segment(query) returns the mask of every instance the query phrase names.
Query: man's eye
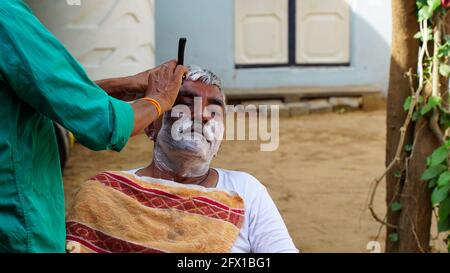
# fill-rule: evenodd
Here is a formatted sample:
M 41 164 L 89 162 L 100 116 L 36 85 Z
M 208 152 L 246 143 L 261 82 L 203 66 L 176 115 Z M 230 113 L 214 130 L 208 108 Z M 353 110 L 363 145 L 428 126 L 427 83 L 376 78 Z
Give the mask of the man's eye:
M 193 105 L 193 101 L 191 100 L 185 100 L 181 99 L 183 100 L 177 100 L 175 104 L 178 105 L 182 105 L 189 106 Z

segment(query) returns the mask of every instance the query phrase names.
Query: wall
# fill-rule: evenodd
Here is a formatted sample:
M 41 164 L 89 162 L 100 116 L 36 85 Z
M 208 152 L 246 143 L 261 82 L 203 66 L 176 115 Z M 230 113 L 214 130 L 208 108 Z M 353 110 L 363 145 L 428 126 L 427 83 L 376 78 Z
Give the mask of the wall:
M 59 38 L 68 49 L 83 65 L 91 77 L 96 80 L 103 78 L 130 75 L 153 67 L 155 63 L 154 6 L 153 0 L 81 0 L 81 5 L 68 5 L 66 0 L 29 0 L 27 2 L 38 17 L 49 30 Z
M 348 0 L 352 10 L 351 23 L 351 66 L 335 67 L 289 67 L 238 69 L 234 69 L 234 0 L 197 0 L 193 1 L 179 0 L 156 0 L 156 63 L 161 63 L 169 59 L 176 58 L 178 38 L 184 36 L 188 38 L 186 53 L 186 63 L 196 64 L 214 71 L 222 78 L 225 88 L 236 88 L 280 87 L 289 86 L 334 86 L 374 84 L 386 92 L 388 84 L 388 79 L 390 56 L 391 30 L 391 11 L 390 6 L 391 0 Z

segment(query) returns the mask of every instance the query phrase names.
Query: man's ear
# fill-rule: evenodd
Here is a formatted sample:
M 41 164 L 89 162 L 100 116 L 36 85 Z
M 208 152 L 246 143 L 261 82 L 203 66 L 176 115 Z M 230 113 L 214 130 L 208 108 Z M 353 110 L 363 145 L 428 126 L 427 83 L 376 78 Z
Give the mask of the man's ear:
M 157 136 L 162 126 L 162 117 L 164 115 L 161 115 L 161 117 L 156 120 L 152 123 L 146 128 L 144 130 L 148 138 L 156 142 Z

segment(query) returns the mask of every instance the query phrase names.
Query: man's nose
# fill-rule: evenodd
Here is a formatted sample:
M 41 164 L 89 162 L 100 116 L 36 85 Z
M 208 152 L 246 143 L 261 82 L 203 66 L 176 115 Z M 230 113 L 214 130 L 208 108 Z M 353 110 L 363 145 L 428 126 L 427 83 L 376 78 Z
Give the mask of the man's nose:
M 212 113 L 208 113 L 207 111 L 203 111 L 201 114 L 200 116 L 200 114 L 196 115 L 194 113 L 193 119 L 196 119 L 201 120 L 202 124 L 205 124 L 210 121 L 214 117 Z
M 205 124 L 211 120 L 212 118 L 213 120 L 213 113 L 211 113 L 207 110 L 204 110 L 207 108 L 205 108 L 202 113 L 202 123 Z
M 202 124 L 204 124 L 208 122 L 212 119 L 214 118 L 214 113 L 208 110 L 208 105 L 202 105 L 201 110 L 201 114 L 199 110 L 193 109 L 192 116 L 193 119 L 198 119 L 202 121 Z

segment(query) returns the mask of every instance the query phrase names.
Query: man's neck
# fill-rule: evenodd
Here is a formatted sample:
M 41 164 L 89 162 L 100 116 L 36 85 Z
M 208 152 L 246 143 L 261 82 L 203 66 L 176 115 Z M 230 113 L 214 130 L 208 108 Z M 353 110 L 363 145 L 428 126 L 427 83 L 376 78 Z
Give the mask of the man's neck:
M 216 187 L 218 179 L 218 175 L 216 171 L 210 168 L 205 175 L 197 177 L 186 177 L 180 176 L 175 173 L 170 171 L 162 170 L 156 166 L 153 160 L 150 165 L 144 168 L 137 171 L 136 174 L 139 176 L 146 176 L 150 177 L 163 179 L 172 181 L 184 184 L 188 184 L 201 185 L 205 187 Z

